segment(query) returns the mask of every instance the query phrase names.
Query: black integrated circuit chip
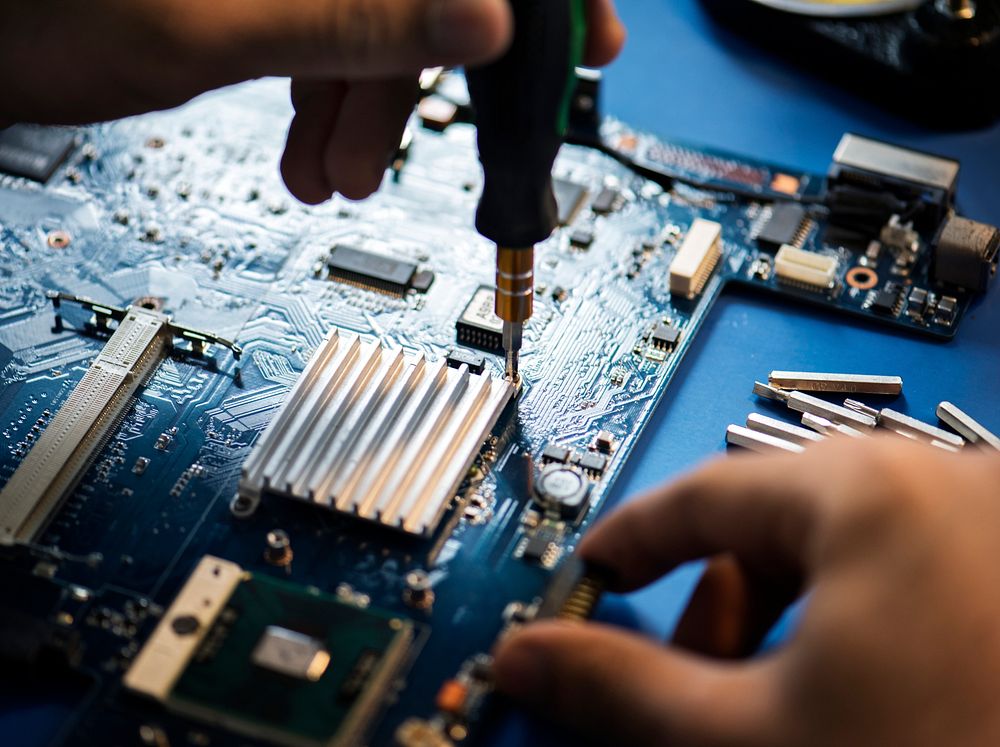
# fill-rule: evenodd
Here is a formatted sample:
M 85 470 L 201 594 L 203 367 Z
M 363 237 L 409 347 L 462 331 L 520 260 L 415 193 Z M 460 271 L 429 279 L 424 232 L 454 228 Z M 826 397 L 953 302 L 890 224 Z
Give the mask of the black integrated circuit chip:
M 672 324 L 664 323 L 658 323 L 651 333 L 650 340 L 655 347 L 662 350 L 672 350 L 677 343 L 680 337 L 680 330 Z
M 327 265 L 330 276 L 345 281 L 393 293 L 401 294 L 411 288 L 423 292 L 429 289 L 435 276 L 428 271 L 418 271 L 415 263 L 375 253 L 344 245 L 335 245 L 327 258 Z
M 893 283 L 889 283 L 882 290 L 878 292 L 874 300 L 871 305 L 872 310 L 877 313 L 888 316 L 897 316 L 900 310 L 901 298 L 901 289 Z
M 545 446 L 542 455 L 542 460 L 547 463 L 552 462 L 566 463 L 570 460 L 571 452 L 569 448 L 550 443 Z
M 459 368 L 463 365 L 466 365 L 471 373 L 476 375 L 484 373 L 485 367 L 485 356 L 462 348 L 455 348 L 447 356 L 446 361 L 448 366 L 454 368 Z
M 586 452 L 578 456 L 576 462 L 579 467 L 589 472 L 594 473 L 599 475 L 603 473 L 607 465 L 607 458 L 602 455 Z
M 62 128 L 44 127 L 28 125 L 14 125 L 8 128 L 0 130 L 0 172 L 13 176 L 26 178 L 42 183 L 47 182 L 55 172 L 66 160 L 75 146 L 76 136 L 72 131 Z
M 524 559 L 536 562 L 541 562 L 550 548 L 554 539 L 554 535 L 546 531 L 542 530 L 537 532 L 526 541 L 522 555 Z
M 458 343 L 496 353 L 503 352 L 502 321 L 494 312 L 495 292 L 491 286 L 479 286 L 455 324 Z
M 805 210 L 801 205 L 786 202 L 774 205 L 770 216 L 758 234 L 757 241 L 761 248 L 776 249 L 785 244 L 793 244 L 807 216 Z

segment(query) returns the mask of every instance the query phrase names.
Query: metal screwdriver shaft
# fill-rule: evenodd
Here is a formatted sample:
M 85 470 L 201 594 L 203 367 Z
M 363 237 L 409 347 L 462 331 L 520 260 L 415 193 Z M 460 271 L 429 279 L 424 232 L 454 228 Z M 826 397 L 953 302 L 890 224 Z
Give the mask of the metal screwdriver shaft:
M 533 309 L 533 265 L 534 251 L 533 247 L 522 249 L 497 246 L 497 253 L 495 307 L 496 313 L 503 320 L 502 335 L 503 346 L 506 354 L 506 371 L 509 378 L 516 378 L 519 365 L 519 352 L 522 346 L 522 336 L 523 324 L 531 316 Z
M 498 61 L 466 71 L 470 95 L 476 114 L 479 154 L 484 173 L 484 185 L 476 216 L 476 227 L 483 236 L 497 244 L 495 310 L 503 325 L 503 343 L 508 377 L 517 380 L 523 326 L 532 314 L 534 246 L 548 237 L 557 225 L 558 212 L 552 188 L 551 169 L 564 137 L 575 80 L 575 69 L 580 61 L 585 40 L 584 0 L 512 0 L 515 34 L 510 48 Z

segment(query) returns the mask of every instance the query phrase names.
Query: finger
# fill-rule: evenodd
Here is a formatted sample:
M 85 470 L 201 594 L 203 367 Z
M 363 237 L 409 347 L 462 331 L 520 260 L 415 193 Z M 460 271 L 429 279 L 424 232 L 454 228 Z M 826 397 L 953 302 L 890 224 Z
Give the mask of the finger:
M 342 81 L 311 81 L 293 80 L 291 88 L 292 102 L 296 112 L 290 126 L 281 165 L 281 172 L 286 185 L 291 193 L 306 204 L 318 204 L 332 197 L 334 189 L 329 182 L 324 164 L 324 154 L 330 135 L 333 131 L 347 90 L 347 84 Z
M 323 158 L 326 181 L 333 189 L 350 199 L 362 199 L 375 191 L 381 183 L 389 160 L 398 148 L 406 122 L 416 100 L 417 88 L 414 76 L 390 80 L 354 82 L 349 86 L 336 122 L 325 147 Z
M 768 740 L 773 663 L 769 660 L 739 666 L 705 660 L 667 648 L 628 632 L 594 624 L 550 622 L 534 623 L 503 640 L 496 651 L 495 666 L 497 689 L 519 701 L 608 744 L 742 745 L 775 744 Z
M 619 590 L 636 589 L 686 561 L 731 551 L 750 567 L 766 573 L 802 573 L 819 513 L 816 476 L 838 459 L 826 442 L 800 455 L 737 455 L 715 460 L 669 486 L 654 491 L 616 511 L 595 526 L 581 542 L 581 556 L 614 572 Z
M 612 0 L 587 0 L 587 16 L 588 36 L 584 56 L 584 65 L 597 67 L 607 65 L 617 57 L 626 41 L 626 30 L 618 15 Z
M 759 578 L 750 573 L 732 555 L 721 555 L 710 560 L 674 632 L 672 644 L 700 654 L 721 658 L 735 658 L 748 656 L 758 648 L 762 640 L 784 611 L 797 597 L 801 584 L 797 578 Z
M 501 54 L 509 42 L 512 28 L 511 13 L 507 0 L 293 0 L 259 0 L 251 5 L 241 0 L 215 0 L 211 3 L 192 3 L 187 0 L 163 0 L 183 22 L 175 22 L 177 40 L 199 59 L 216 59 L 228 66 L 228 76 L 240 79 L 265 75 L 353 78 L 385 78 L 436 65 L 453 66 L 484 62 Z

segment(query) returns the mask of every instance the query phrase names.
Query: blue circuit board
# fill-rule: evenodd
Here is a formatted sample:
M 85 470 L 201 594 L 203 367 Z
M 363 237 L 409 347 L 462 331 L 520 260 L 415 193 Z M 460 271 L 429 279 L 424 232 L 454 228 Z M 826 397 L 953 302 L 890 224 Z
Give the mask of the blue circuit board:
M 921 231 L 909 260 L 825 241 L 826 213 L 815 208 L 823 177 L 667 143 L 608 119 L 602 137 L 640 165 L 710 182 L 713 188 L 658 181 L 593 148 L 565 145 L 554 174 L 572 187 L 566 222 L 537 252 L 535 314 L 525 327 L 521 393 L 482 456 L 475 494 L 430 539 L 414 538 L 286 500 L 264 500 L 252 516 L 237 519 L 230 510 L 242 464 L 328 330 L 334 326 L 438 360 L 456 346 L 456 322 L 479 287 L 492 285 L 495 249 L 471 226 L 481 181 L 471 124 L 430 129 L 413 119 L 411 145 L 378 194 L 359 204 L 340 199 L 311 209 L 292 200 L 275 170 L 290 112 L 286 84 L 269 79 L 207 96 L 178 110 L 78 130 L 71 156 L 46 184 L 0 175 L 0 484 L 6 482 L 98 354 L 106 338 L 87 332 L 91 312 L 67 305 L 57 326 L 47 294 L 60 291 L 115 306 L 149 305 L 183 324 L 235 340 L 244 350 L 240 362 L 218 345 L 199 358 L 177 349 L 160 364 L 72 494 L 33 543 L 2 548 L 5 583 L 21 591 L 1 602 L 71 648 L 74 694 L 66 703 L 68 717 L 52 743 L 71 745 L 109 744 L 240 745 L 258 742 L 204 719 L 182 716 L 124 690 L 121 678 L 200 559 L 208 554 L 235 562 L 250 572 L 393 612 L 421 629 L 401 682 L 368 732 L 370 745 L 390 745 L 404 720 L 435 718 L 438 688 L 491 647 L 502 629 L 538 599 L 594 517 L 722 286 L 734 281 L 921 334 L 950 337 L 958 327 L 971 294 L 937 287 L 932 280 L 931 231 Z M 595 457 L 589 508 L 579 521 L 551 522 L 531 508 L 531 482 L 547 446 Z M 321 269 L 336 244 L 413 262 L 436 276 L 428 291 L 393 294 L 328 277 Z M 783 281 L 775 274 L 774 251 L 759 240 L 780 205 L 803 205 L 790 244 L 836 260 L 832 285 L 821 289 Z M 702 291 L 689 300 L 670 293 L 669 267 L 697 217 L 721 224 L 722 255 Z M 266 534 L 278 527 L 289 535 L 295 560 L 281 568 L 264 560 Z M 434 603 L 423 608 L 405 602 L 406 575 L 417 569 L 430 574 Z M 483 738 L 478 709 L 443 733 L 455 743 Z M 544 558 L 523 558 L 525 543 L 543 529 L 550 540 Z M 914 288 L 928 291 L 919 313 L 909 307 Z M 488 370 L 502 371 L 500 356 L 487 352 Z M 887 310 L 878 295 L 888 288 L 897 295 Z

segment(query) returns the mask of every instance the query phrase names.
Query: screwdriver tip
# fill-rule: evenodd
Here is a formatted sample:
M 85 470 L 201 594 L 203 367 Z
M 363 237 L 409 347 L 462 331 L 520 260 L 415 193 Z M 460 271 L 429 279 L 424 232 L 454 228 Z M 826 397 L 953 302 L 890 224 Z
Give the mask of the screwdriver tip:
M 513 349 L 508 349 L 506 352 L 506 376 L 513 381 L 517 381 L 519 374 L 519 355 L 517 350 Z

